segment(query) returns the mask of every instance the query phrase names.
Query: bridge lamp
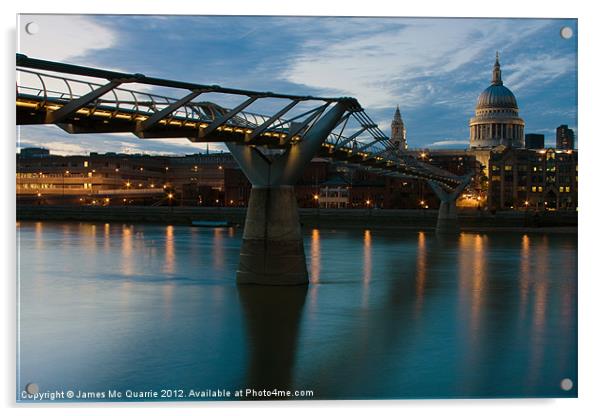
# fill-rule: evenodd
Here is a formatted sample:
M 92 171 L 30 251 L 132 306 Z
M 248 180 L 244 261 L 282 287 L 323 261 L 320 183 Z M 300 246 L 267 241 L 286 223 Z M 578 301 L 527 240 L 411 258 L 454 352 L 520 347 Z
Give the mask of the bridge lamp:
M 370 206 L 371 202 L 372 201 L 368 199 L 367 201 L 366 199 L 366 205 L 369 206 Z
M 38 192 L 37 195 L 39 198 L 40 196 L 41 198 L 42 194 Z
M 319 198 L 320 197 L 316 194 L 314 194 L 313 197 L 313 199 L 317 201 Z
M 171 193 L 169 193 L 168 196 L 169 199 L 172 199 L 173 198 L 173 194 Z
M 529 201 L 527 200 L 525 200 L 524 205 L 527 206 L 529 205 Z

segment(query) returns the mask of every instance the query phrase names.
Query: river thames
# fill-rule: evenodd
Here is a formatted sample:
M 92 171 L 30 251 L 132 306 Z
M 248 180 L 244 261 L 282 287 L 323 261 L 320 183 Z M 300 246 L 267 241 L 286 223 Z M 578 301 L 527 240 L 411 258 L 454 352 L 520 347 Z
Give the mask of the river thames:
M 36 383 L 40 391 L 107 391 L 214 390 L 265 389 L 312 390 L 312 399 L 365 399 L 486 397 L 577 397 L 577 233 L 474 232 L 443 238 L 431 231 L 371 229 L 304 229 L 305 249 L 310 280 L 309 286 L 292 288 L 237 286 L 235 282 L 242 230 L 235 228 L 198 228 L 183 226 L 40 222 L 19 222 L 17 230 L 19 248 L 18 397 L 28 383 Z M 569 390 L 560 388 L 563 378 L 574 382 Z

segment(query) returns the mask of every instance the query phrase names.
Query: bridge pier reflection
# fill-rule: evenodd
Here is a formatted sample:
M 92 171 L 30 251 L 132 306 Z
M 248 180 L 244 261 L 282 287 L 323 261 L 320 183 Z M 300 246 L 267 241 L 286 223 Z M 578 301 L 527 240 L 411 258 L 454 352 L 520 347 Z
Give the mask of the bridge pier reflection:
M 293 375 L 297 346 L 299 327 L 307 292 L 307 286 L 287 287 L 265 287 L 253 285 L 240 285 L 237 290 L 242 307 L 247 335 L 249 356 L 245 387 L 257 390 L 269 389 L 292 390 Z
M 238 284 L 285 285 L 309 284 L 296 199 L 293 186 L 302 174 L 303 170 L 320 148 L 330 133 L 353 102 L 341 101 L 334 106 L 309 129 L 303 141 L 291 144 L 290 148 L 283 150 L 261 149 L 255 146 L 248 146 L 236 143 L 226 143 L 229 149 L 252 185 L 251 193 L 246 215 L 237 279 Z

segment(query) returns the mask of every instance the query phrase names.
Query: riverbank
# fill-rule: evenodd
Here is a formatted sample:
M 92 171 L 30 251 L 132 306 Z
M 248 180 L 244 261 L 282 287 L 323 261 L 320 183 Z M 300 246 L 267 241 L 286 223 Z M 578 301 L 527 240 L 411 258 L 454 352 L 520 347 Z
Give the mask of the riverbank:
M 213 207 L 172 207 L 118 206 L 101 207 L 93 206 L 48 206 L 22 205 L 17 207 L 17 221 L 84 221 L 88 222 L 190 224 L 194 220 L 215 221 L 226 221 L 234 226 L 243 226 L 247 208 Z M 391 210 L 369 209 L 299 209 L 300 219 L 303 226 L 310 227 L 337 227 L 354 228 L 358 227 L 387 228 L 434 229 L 437 221 L 438 210 Z M 468 211 L 460 210 L 458 214 L 460 227 L 468 231 L 496 230 L 503 229 L 508 231 L 529 229 L 545 231 L 577 232 L 577 213 L 553 211 L 545 212 L 524 212 L 506 211 L 498 212 L 494 215 L 488 212 L 472 210 Z

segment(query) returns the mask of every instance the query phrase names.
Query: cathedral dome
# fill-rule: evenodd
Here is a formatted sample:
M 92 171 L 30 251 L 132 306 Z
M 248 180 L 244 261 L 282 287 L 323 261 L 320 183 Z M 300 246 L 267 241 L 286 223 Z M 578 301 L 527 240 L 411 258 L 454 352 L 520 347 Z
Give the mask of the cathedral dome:
M 476 109 L 497 108 L 508 108 L 517 109 L 518 107 L 516 99 L 511 90 L 500 84 L 499 85 L 493 84 L 483 91 L 478 98 Z
M 496 59 L 493 70 L 491 85 L 482 92 L 478 98 L 477 102 L 476 111 L 481 110 L 494 108 L 503 109 L 518 109 L 517 101 L 512 91 L 507 88 L 503 84 L 499 59 L 499 54 L 496 54 Z
M 524 147 L 524 121 L 520 117 L 516 98 L 510 89 L 503 85 L 502 76 L 499 60 L 499 54 L 497 54 L 492 74 L 491 84 L 478 97 L 475 113 L 475 117 L 471 118 L 469 123 L 470 129 L 470 148 L 492 149 L 500 145 L 514 147 Z

